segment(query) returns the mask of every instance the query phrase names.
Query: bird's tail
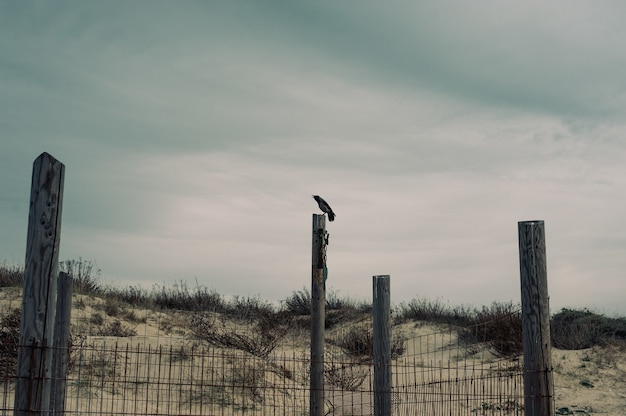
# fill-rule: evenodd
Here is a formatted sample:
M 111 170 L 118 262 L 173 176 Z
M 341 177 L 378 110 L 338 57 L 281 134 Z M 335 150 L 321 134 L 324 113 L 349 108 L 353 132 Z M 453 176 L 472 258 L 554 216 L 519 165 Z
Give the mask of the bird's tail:
M 328 213 L 328 217 L 330 222 L 334 221 L 335 217 L 335 215 L 332 211 Z

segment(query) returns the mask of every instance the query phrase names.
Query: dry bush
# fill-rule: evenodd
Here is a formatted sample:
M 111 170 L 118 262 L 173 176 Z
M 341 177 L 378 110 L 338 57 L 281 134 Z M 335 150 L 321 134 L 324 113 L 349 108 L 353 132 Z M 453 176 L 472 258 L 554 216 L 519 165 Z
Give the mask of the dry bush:
M 455 326 L 459 336 L 459 340 L 468 346 L 479 343 L 487 343 L 499 356 L 513 356 L 518 355 L 522 352 L 521 327 L 521 316 L 519 306 L 511 303 L 501 303 L 495 302 L 489 307 L 483 306 L 481 310 L 464 306 L 450 307 L 439 300 L 415 299 L 407 304 L 401 304 L 395 318 L 397 323 L 413 320 L 417 320 Z
M 481 311 L 475 312 L 471 319 L 471 324 L 458 330 L 459 335 L 459 339 L 469 345 L 476 343 L 487 343 L 497 355 L 504 357 L 516 356 L 522 354 L 522 325 L 521 314 L 519 306 L 511 303 L 501 303 L 495 302 L 489 307 L 483 307 Z
M 569 350 L 575 350 L 589 348 L 596 345 L 600 345 L 609 344 L 626 340 L 626 318 L 610 318 L 595 313 L 587 309 L 577 310 L 573 309 L 563 308 L 560 312 L 554 315 L 551 320 L 551 335 L 553 347 Z
M 231 301 L 225 304 L 222 310 L 223 313 L 231 316 L 239 320 L 255 322 L 260 318 L 258 317 L 265 318 L 274 314 L 274 309 L 271 303 L 262 300 L 258 297 L 245 297 L 235 296 Z
M 99 336 L 129 337 L 137 335 L 137 331 L 129 326 L 124 324 L 120 320 L 116 320 L 112 322 L 99 328 L 95 333 Z
M 325 315 L 325 320 L 324 324 L 326 329 L 330 329 L 337 326 L 360 320 L 364 314 L 354 309 L 337 309 L 327 311 Z
M 271 325 L 266 320 L 261 317 L 256 323 L 250 327 L 236 327 L 233 323 L 229 326 L 215 314 L 205 313 L 196 313 L 191 316 L 190 323 L 190 329 L 195 337 L 205 341 L 214 346 L 226 348 L 232 348 L 247 352 L 255 356 L 263 358 L 267 357 L 276 347 L 279 341 L 287 332 L 288 326 L 279 324 Z
M 340 365 L 332 363 L 325 363 L 324 377 L 327 383 L 334 386 L 339 387 L 343 390 L 356 391 L 361 386 L 368 375 L 368 369 L 357 363 L 353 364 L 342 364 Z
M 100 313 L 92 313 L 89 319 L 89 323 L 92 325 L 96 326 L 100 326 L 104 325 L 105 321 L 105 316 Z
M 341 348 L 347 355 L 362 359 L 370 360 L 373 356 L 373 351 L 374 339 L 372 330 L 366 327 L 353 327 L 345 334 L 337 340 L 329 340 L 328 342 Z M 397 335 L 392 335 L 391 344 L 391 358 L 394 359 L 402 355 L 405 351 L 405 340 L 401 337 Z
M 340 311 L 347 315 L 348 313 L 352 316 L 371 312 L 372 307 L 370 303 L 362 302 L 346 297 L 339 296 L 338 292 L 330 290 L 326 292 L 325 307 L 327 313 L 333 311 Z M 309 289 L 303 288 L 302 290 L 293 292 L 292 295 L 285 299 L 281 303 L 282 309 L 296 315 L 310 315 L 312 308 L 311 302 L 312 297 Z
M 122 310 L 122 305 L 120 301 L 115 298 L 111 297 L 107 297 L 103 306 L 104 311 L 108 316 L 115 317 L 119 316 Z
M 144 289 L 140 287 L 136 286 L 129 286 L 119 290 L 111 290 L 117 299 L 122 302 L 131 305 L 136 306 L 153 307 L 154 303 L 149 293 Z
M 20 309 L 15 308 L 6 315 L 0 319 L 0 379 L 6 379 L 6 377 L 11 377 L 15 375 L 15 371 L 18 353 L 19 339 L 20 318 L 21 314 Z
M 22 287 L 24 282 L 24 269 L 20 267 L 16 266 L 7 266 L 5 262 L 4 264 L 0 265 L 0 287 Z
M 257 405 L 263 403 L 263 393 L 262 389 L 265 383 L 265 369 L 262 365 L 254 366 L 242 360 L 232 359 L 233 367 L 226 370 L 213 367 L 206 370 L 210 373 L 209 377 L 214 380 L 222 380 L 222 383 L 213 383 L 209 385 L 200 383 L 193 383 L 191 394 L 185 394 L 181 399 L 181 403 L 188 407 L 211 404 L 215 404 L 222 407 L 232 407 L 244 412 L 257 410 Z
M 205 287 L 197 284 L 193 290 L 189 289 L 186 282 L 181 281 L 170 287 L 162 286 L 155 286 L 151 292 L 150 296 L 155 305 L 163 309 L 170 309 L 186 311 L 204 311 L 219 312 L 224 309 L 224 301 L 221 295 L 216 292 Z
M 287 311 L 295 315 L 311 315 L 311 292 L 305 288 L 299 291 L 294 291 L 291 296 L 287 298 L 282 301 L 282 308 Z
M 373 344 L 374 342 L 373 333 L 371 329 L 364 327 L 353 327 L 339 339 L 330 341 L 329 342 L 340 347 L 347 355 L 355 357 L 366 357 L 371 358 L 373 354 Z
M 75 293 L 95 295 L 103 295 L 107 291 L 102 287 L 100 275 L 101 271 L 97 267 L 94 261 L 90 261 L 79 258 L 79 260 L 66 260 L 59 263 L 60 270 L 68 274 L 72 277 L 73 289 Z
M 463 326 L 471 324 L 471 319 L 476 311 L 472 308 L 462 306 L 452 307 L 445 304 L 440 300 L 433 300 L 422 298 L 416 298 L 407 303 L 401 303 L 395 314 L 395 322 L 400 323 L 408 321 L 423 321 L 451 325 L 461 325 Z

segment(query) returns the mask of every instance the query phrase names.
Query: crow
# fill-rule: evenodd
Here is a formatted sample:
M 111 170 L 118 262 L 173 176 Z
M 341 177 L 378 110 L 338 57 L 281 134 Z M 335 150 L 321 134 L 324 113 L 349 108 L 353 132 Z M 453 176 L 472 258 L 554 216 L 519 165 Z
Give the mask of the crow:
M 329 221 L 333 222 L 335 218 L 335 214 L 332 209 L 329 205 L 324 199 L 317 195 L 313 195 L 313 197 L 316 201 L 317 202 L 320 209 L 322 211 L 327 214 L 328 214 Z

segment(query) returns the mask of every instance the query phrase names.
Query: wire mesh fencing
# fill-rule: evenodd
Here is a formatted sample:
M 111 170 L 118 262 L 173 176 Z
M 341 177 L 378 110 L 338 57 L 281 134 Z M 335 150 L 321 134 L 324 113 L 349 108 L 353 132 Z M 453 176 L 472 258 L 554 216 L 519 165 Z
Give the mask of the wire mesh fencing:
M 72 338 L 66 390 L 65 413 L 74 415 L 309 415 L 310 359 L 308 317 L 226 315 L 215 313 L 171 312 L 123 308 L 115 311 L 112 305 L 84 297 L 77 297 L 72 320 Z M 490 340 L 481 336 L 485 331 L 478 327 L 471 330 L 437 326 L 420 322 L 405 322 L 392 328 L 392 411 L 394 415 L 516 415 L 523 414 L 523 373 L 520 354 L 506 354 Z M 350 317 L 331 322 L 326 332 L 324 375 L 325 415 L 373 415 L 373 366 L 371 317 L 361 314 L 359 318 Z M 12 414 L 15 391 L 15 357 L 4 351 L 0 363 L 0 416 Z

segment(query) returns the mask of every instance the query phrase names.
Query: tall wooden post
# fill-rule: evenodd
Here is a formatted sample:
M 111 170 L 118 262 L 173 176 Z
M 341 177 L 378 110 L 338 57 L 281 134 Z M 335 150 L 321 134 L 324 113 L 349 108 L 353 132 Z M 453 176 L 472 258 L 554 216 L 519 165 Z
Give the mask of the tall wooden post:
M 327 273 L 326 262 L 326 249 L 328 242 L 328 237 L 325 227 L 325 216 L 313 214 L 312 241 L 312 288 L 311 293 L 312 297 L 311 324 L 310 391 L 310 416 L 322 416 L 324 412 L 324 336 L 325 314 L 325 282 Z
M 58 263 L 58 254 L 60 241 L 63 187 L 65 166 L 47 153 L 43 153 L 34 161 L 33 168 L 24 277 L 24 284 L 16 381 L 15 406 L 15 416 L 42 415 L 49 411 L 51 382 L 53 337 L 56 306 Z
M 526 221 L 518 223 L 522 312 L 522 333 L 524 364 L 524 403 L 526 416 L 554 416 L 553 385 L 551 355 L 549 300 L 547 284 L 546 250 L 544 226 L 544 221 Z
M 54 416 L 60 416 L 64 415 L 65 409 L 65 402 L 67 379 L 67 373 L 69 357 L 70 324 L 71 312 L 71 306 L 73 290 L 73 280 L 71 276 L 64 272 L 60 272 L 58 277 L 57 304 L 54 334 L 53 361 L 53 381 L 50 407 Z
M 391 381 L 392 377 L 391 360 L 391 319 L 390 296 L 390 275 L 382 275 L 380 276 L 373 276 L 373 346 L 374 368 L 374 416 L 386 416 L 391 415 L 391 390 L 392 386 Z

